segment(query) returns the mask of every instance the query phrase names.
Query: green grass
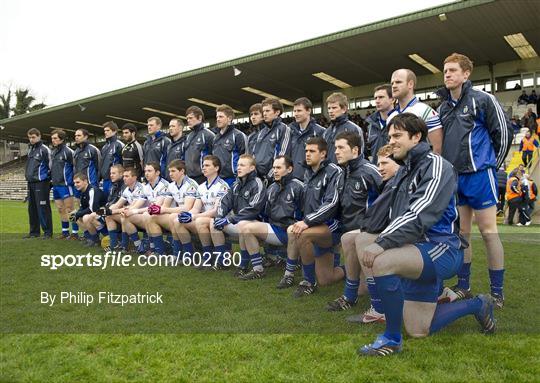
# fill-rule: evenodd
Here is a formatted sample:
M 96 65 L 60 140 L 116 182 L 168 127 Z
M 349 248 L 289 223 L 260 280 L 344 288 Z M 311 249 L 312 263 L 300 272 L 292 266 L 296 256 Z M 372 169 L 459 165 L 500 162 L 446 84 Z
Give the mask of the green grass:
M 87 268 L 48 270 L 39 266 L 41 254 L 86 253 L 79 244 L 55 241 L 21 240 L 19 236 L 27 231 L 26 205 L 19 202 L 0 202 L 0 326 L 2 330 L 0 345 L 0 381 L 325 381 L 359 382 L 364 381 L 537 381 L 540 374 L 537 361 L 539 350 L 539 285 L 537 274 L 539 269 L 539 227 L 501 228 L 506 255 L 506 307 L 498 312 L 499 332 L 493 336 L 480 335 L 474 318 L 463 318 L 435 336 L 420 340 L 406 339 L 404 353 L 390 358 L 370 360 L 360 359 L 355 354 L 356 347 L 371 341 L 383 326 L 352 326 L 343 319 L 351 313 L 329 313 L 323 310 L 325 303 L 341 294 L 341 284 L 324 288 L 316 295 L 300 300 L 292 299 L 290 290 L 278 291 L 273 287 L 282 273 L 272 269 L 267 279 L 245 282 L 235 280 L 229 272 L 214 273 L 184 268 L 110 268 L 106 270 Z M 95 292 L 102 290 L 123 292 L 158 291 L 163 293 L 165 303 L 159 306 L 143 305 L 125 307 L 60 305 L 49 308 L 39 304 L 39 292 L 63 290 Z M 473 235 L 474 261 L 472 282 L 476 292 L 488 291 L 485 251 L 477 235 Z M 363 297 L 354 312 L 367 307 L 367 299 Z

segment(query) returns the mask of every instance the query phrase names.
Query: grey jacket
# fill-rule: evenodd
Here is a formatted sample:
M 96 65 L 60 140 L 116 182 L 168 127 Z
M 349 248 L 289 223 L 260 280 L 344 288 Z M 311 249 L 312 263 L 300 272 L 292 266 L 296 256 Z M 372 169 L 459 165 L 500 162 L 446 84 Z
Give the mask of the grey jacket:
M 302 219 L 302 211 L 304 188 L 304 184 L 293 176 L 292 173 L 275 182 L 268 187 L 267 192 L 267 198 L 264 213 L 266 220 L 271 224 L 281 227 L 285 229 L 289 226 Z
M 290 156 L 293 162 L 294 169 L 293 174 L 294 177 L 300 180 L 304 180 L 304 171 L 303 164 L 305 161 L 305 148 L 307 140 L 312 137 L 319 136 L 323 136 L 326 129 L 317 124 L 313 118 L 312 118 L 305 130 L 301 130 L 299 124 L 296 122 L 291 123 L 289 126 L 291 130 L 291 145 Z
M 203 158 L 207 155 L 212 154 L 212 149 L 215 135 L 208 129 L 204 128 L 203 122 L 193 127 L 193 130 L 188 135 L 184 144 L 185 146 L 184 157 L 186 165 L 186 173 L 190 178 L 194 178 L 202 176 L 202 168 Z
M 106 180 L 110 180 L 110 168 L 114 165 L 118 164 L 122 164 L 122 151 L 124 146 L 125 145 L 118 140 L 116 134 L 106 140 L 106 144 L 102 147 L 101 152 L 101 160 L 100 175 L 102 179 Z
M 218 157 L 221 163 L 220 176 L 222 178 L 227 178 L 236 177 L 239 157 L 246 152 L 247 146 L 247 136 L 232 125 L 227 127 L 224 133 L 218 132 L 214 138 L 212 154 Z
M 237 179 L 231 188 L 221 200 L 217 212 L 216 219 L 223 218 L 227 218 L 231 224 L 235 224 L 243 220 L 254 220 L 258 219 L 265 205 L 266 199 L 266 190 L 264 184 L 257 176 L 255 170 L 245 177 Z
M 326 141 L 328 145 L 328 152 L 326 157 L 329 161 L 333 163 L 337 163 L 335 156 L 335 139 L 338 134 L 342 132 L 352 132 L 357 134 L 360 136 L 361 144 L 361 152 L 364 153 L 364 145 L 363 132 L 361 128 L 357 125 L 349 120 L 347 114 L 344 114 L 332 121 L 331 125 L 327 128 L 323 136 Z
M 282 122 L 281 118 L 278 117 L 273 121 L 271 126 L 264 124 L 257 134 L 254 138 L 253 148 L 251 152 L 255 157 L 256 163 L 256 167 L 259 177 L 266 179 L 271 179 L 273 171 L 272 167 L 274 158 L 280 155 L 290 154 L 290 128 Z

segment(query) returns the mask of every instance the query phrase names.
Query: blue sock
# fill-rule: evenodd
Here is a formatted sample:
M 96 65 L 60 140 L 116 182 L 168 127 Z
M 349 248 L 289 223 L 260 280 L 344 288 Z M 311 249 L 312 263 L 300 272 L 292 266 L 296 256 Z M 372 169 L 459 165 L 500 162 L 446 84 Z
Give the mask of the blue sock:
M 62 235 L 65 237 L 69 236 L 69 223 L 67 220 L 66 222 L 62 221 L 61 223 L 62 231 Z
M 482 301 L 477 297 L 471 299 L 463 300 L 445 304 L 438 304 L 433 317 L 430 328 L 430 335 L 438 331 L 461 317 L 471 314 L 475 314 L 479 312 L 482 306 Z
M 110 242 L 110 248 L 113 249 L 115 248 L 118 242 L 118 232 L 114 230 L 112 230 L 109 232 Z
M 89 239 L 94 242 L 98 242 L 99 240 L 99 236 L 96 232 L 96 234 L 89 234 L 88 239 Z
M 463 263 L 457 274 L 458 278 L 458 281 L 457 286 L 462 289 L 469 290 L 470 288 L 470 275 L 471 263 Z
M 505 270 L 503 269 L 499 270 L 495 270 L 489 269 L 489 276 L 490 280 L 491 292 L 493 294 L 503 295 L 504 272 Z
M 135 246 L 139 246 L 140 242 L 138 234 L 138 232 L 133 232 L 135 233 L 129 234 L 129 238 L 132 240 L 135 245 Z
M 359 279 L 355 279 L 355 280 L 347 278 L 346 279 L 346 280 L 344 292 L 345 297 L 351 302 L 355 302 L 358 298 L 358 290 L 360 283 Z
M 341 255 L 339 252 L 335 252 L 334 255 L 334 261 L 333 265 L 334 267 L 338 267 L 340 265 L 340 261 Z
M 379 313 L 383 314 L 384 310 L 381 299 L 380 299 L 379 295 L 374 278 L 372 277 L 366 277 L 368 290 L 369 293 L 371 302 L 371 306 Z
M 316 282 L 315 271 L 315 262 L 314 262 L 310 264 L 307 264 L 304 263 L 302 267 L 303 271 L 304 280 L 310 282 L 313 286 Z
M 289 258 L 287 258 L 286 265 L 286 274 L 291 275 L 295 272 L 297 264 L 298 264 L 298 260 L 293 260 Z
M 129 244 L 129 237 L 128 233 L 124 232 L 122 232 L 121 243 L 122 248 L 127 249 L 127 248 Z
M 162 235 L 157 235 L 159 236 L 150 237 L 150 240 L 153 241 L 154 245 L 155 252 L 160 255 L 164 254 L 164 243 Z
M 72 228 L 72 234 L 74 234 L 78 235 L 79 229 L 79 227 L 77 223 L 76 222 L 72 222 L 71 226 Z
M 187 258 L 192 259 L 193 254 L 194 252 L 193 245 L 190 241 L 189 243 L 182 244 L 183 256 L 183 257 L 185 256 Z M 203 254 L 203 258 L 204 260 L 204 256 Z
M 400 277 L 394 274 L 395 275 L 389 275 L 377 277 L 374 277 L 376 287 L 380 295 L 386 318 L 386 327 L 384 335 L 388 338 L 397 342 L 401 342 L 401 329 L 403 318 L 403 314 L 404 296 Z
M 225 253 L 229 250 L 226 249 L 228 248 L 227 244 L 223 244 L 225 245 L 221 245 L 215 246 L 215 252 L 217 256 L 217 260 L 216 260 L 220 265 L 224 265 L 223 264 L 224 257 L 223 259 L 224 253 Z
M 98 230 L 98 233 L 103 235 L 104 236 L 110 235 L 109 234 L 108 230 L 106 226 L 104 226 Z
M 174 256 L 177 257 L 182 250 L 183 249 L 182 244 L 180 241 L 181 240 L 174 240 L 173 238 L 172 244 Z
M 248 254 L 247 250 L 241 250 L 241 259 L 239 267 L 243 269 L 247 268 L 249 264 L 250 259 L 249 252 Z
M 250 254 L 251 260 L 251 262 L 254 269 L 261 270 L 263 269 L 262 262 L 262 258 L 259 252 L 256 253 L 251 255 Z

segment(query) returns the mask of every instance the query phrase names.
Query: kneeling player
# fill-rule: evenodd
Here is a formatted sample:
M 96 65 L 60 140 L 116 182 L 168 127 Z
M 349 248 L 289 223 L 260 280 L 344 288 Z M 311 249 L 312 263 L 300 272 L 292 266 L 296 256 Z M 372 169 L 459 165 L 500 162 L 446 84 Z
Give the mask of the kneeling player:
M 344 278 L 344 268 L 334 266 L 334 256 L 331 249 L 339 243 L 340 233 L 340 222 L 335 219 L 339 205 L 339 196 L 343 188 L 342 169 L 326 160 L 326 154 L 328 150 L 326 141 L 321 137 L 312 137 L 306 143 L 306 171 L 304 181 L 303 207 L 304 219 L 288 227 L 287 268 L 283 277 L 276 287 L 281 288 L 292 287 L 294 278 L 294 269 L 301 254 L 304 278 L 293 295 L 299 297 L 314 293 L 317 288 L 317 282 L 322 285 L 329 285 Z
M 225 180 L 221 179 L 218 175 L 220 171 L 221 165 L 219 158 L 213 155 L 208 155 L 203 158 L 202 173 L 207 180 L 198 186 L 197 198 L 191 210 L 178 214 L 177 218 L 172 220 L 173 236 L 174 240 L 173 245 L 176 254 L 182 253 L 190 259 L 194 251 L 191 239 L 191 234 L 198 234 L 203 248 L 203 254 L 212 252 L 212 243 L 210 233 L 210 223 L 217 213 L 217 209 L 222 198 L 226 195 L 230 188 Z
M 105 205 L 105 197 L 102 191 L 96 186 L 89 184 L 87 175 L 78 172 L 74 177 L 74 184 L 76 188 L 81 194 L 79 210 L 75 211 L 70 214 L 70 220 L 73 222 L 77 221 L 88 233 L 87 242 L 86 240 L 85 246 L 90 247 L 97 246 L 99 242 L 99 233 L 106 235 L 106 229 L 102 218 L 97 213 L 100 208 Z
M 123 177 L 124 169 L 122 165 L 117 164 L 112 166 L 110 169 L 109 181 L 109 192 L 105 206 L 101 208 L 99 214 L 103 217 L 105 217 L 105 221 L 109 234 L 110 242 L 108 247 L 111 249 L 116 249 L 118 242 L 118 235 L 122 233 L 117 224 L 121 222 L 119 214 L 113 214 L 111 210 L 111 206 L 115 205 L 121 198 L 124 187 Z
M 357 352 L 364 356 L 385 356 L 402 350 L 401 326 L 403 321 L 408 333 L 414 337 L 423 337 L 439 330 L 462 316 L 474 314 L 486 334 L 495 331 L 495 321 L 493 317 L 493 299 L 482 295 L 475 298 L 437 306 L 438 293 L 443 280 L 454 276 L 463 261 L 463 244 L 454 224 L 457 219 L 456 198 L 456 176 L 450 163 L 432 152 L 427 141 L 427 128 L 424 122 L 413 114 L 403 113 L 389 122 L 389 135 L 395 159 L 404 163 L 396 175 L 397 188 L 392 205 L 389 225 L 377 237 L 374 242 L 364 247 L 359 255 L 363 266 L 372 269 L 376 285 L 386 315 L 386 329 L 384 334 L 379 335 L 374 343 L 361 347 Z
M 178 160 L 174 160 L 169 163 L 168 167 L 169 175 L 172 181 L 168 185 L 168 191 L 162 205 L 156 204 L 149 206 L 148 211 L 150 215 L 147 219 L 146 224 L 147 230 L 151 240 L 154 244 L 156 254 L 164 255 L 163 229 L 170 231 L 173 237 L 173 246 L 175 237 L 177 239 L 174 225 L 178 223 L 178 218 L 180 213 L 189 211 L 194 205 L 197 195 L 198 184 L 192 179 L 185 174 L 185 165 L 184 161 Z M 173 247 L 173 256 L 177 257 L 179 248 Z
M 288 156 L 277 156 L 273 163 L 274 182 L 267 190 L 266 206 L 264 210 L 265 222 L 250 222 L 242 226 L 240 230 L 240 240 L 241 248 L 244 248 L 252 262 L 253 270 L 239 277 L 244 280 L 261 278 L 265 276 L 262 260 L 259 251 L 260 246 L 259 241 L 275 246 L 284 246 L 288 244 L 287 227 L 291 225 L 302 218 L 301 208 L 303 197 L 303 183 L 293 177 L 293 162 Z M 288 265 L 289 269 L 294 270 L 294 266 Z
M 257 177 L 255 160 L 253 156 L 245 154 L 240 156 L 237 171 L 238 177 L 233 186 L 221 201 L 215 218 L 209 223 L 209 227 L 213 244 L 218 257 L 216 264 L 220 269 L 223 264 L 223 257 L 226 252 L 230 253 L 231 249 L 227 249 L 225 245 L 225 233 L 234 238 L 239 238 L 240 227 L 248 222 L 257 220 L 259 217 L 264 207 L 266 198 L 266 191 L 262 181 Z M 242 248 L 242 257 L 239 270 L 237 276 L 246 273 L 248 264 L 250 260 L 246 251 Z M 259 259 L 254 259 L 253 262 L 258 263 Z

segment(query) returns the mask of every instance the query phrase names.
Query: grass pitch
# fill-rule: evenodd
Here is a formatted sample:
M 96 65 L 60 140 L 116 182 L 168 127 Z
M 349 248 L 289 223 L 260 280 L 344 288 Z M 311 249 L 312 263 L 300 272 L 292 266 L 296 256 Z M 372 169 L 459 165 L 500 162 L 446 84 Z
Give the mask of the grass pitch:
M 253 281 L 236 281 L 230 272 L 199 271 L 189 268 L 68 268 L 52 271 L 39 266 L 42 254 L 85 254 L 86 250 L 79 243 L 19 239 L 27 230 L 26 205 L 20 202 L 0 202 L 0 326 L 2 330 L 0 346 L 0 381 L 338 381 L 351 382 L 374 381 L 538 381 L 539 327 L 539 268 L 540 231 L 538 227 L 516 228 L 501 227 L 506 256 L 506 308 L 496 312 L 499 326 L 495 336 L 480 335 L 474 318 L 463 318 L 438 334 L 422 340 L 406 339 L 403 354 L 381 359 L 360 359 L 355 352 L 359 346 L 372 341 L 384 328 L 380 325 L 357 326 L 346 323 L 345 318 L 352 312 L 330 313 L 324 310 L 325 303 L 342 294 L 342 284 L 321 289 L 316 295 L 298 300 L 291 297 L 292 290 L 278 291 L 274 287 L 281 274 L 281 270 L 270 270 L 266 279 Z M 64 305 L 49 307 L 39 304 L 39 291 L 96 291 L 162 291 L 164 298 L 164 305 L 111 306 L 107 305 Z M 484 246 L 477 237 L 473 242 L 474 251 L 472 285 L 475 292 L 489 292 Z M 367 308 L 367 297 L 362 297 L 354 312 Z M 53 219 L 58 233 L 59 220 L 56 214 Z

